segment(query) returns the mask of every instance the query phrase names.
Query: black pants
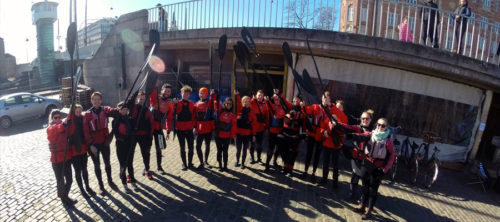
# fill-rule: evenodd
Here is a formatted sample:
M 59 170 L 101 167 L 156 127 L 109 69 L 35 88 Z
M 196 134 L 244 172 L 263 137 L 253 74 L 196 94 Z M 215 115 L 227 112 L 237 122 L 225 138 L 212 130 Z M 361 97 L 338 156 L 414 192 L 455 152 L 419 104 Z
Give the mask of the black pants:
M 98 180 L 99 186 L 103 187 L 102 175 L 101 173 L 100 160 L 99 156 L 102 154 L 103 159 L 105 167 L 105 170 L 107 175 L 108 183 L 112 182 L 111 168 L 110 161 L 110 149 L 109 145 L 101 144 L 95 144 L 93 145 L 97 148 L 97 152 L 95 156 L 92 152 L 91 152 L 89 147 L 90 156 L 93 162 L 94 166 L 95 174 Z
M 228 149 L 230 141 L 230 138 L 220 138 L 216 137 L 215 139 L 217 150 L 217 159 L 219 166 L 220 167 L 224 166 L 224 168 L 227 168 L 228 156 Z
M 150 152 L 152 144 L 152 138 L 148 135 L 137 135 L 132 137 L 131 146 L 135 148 L 136 144 L 138 143 L 140 147 L 141 154 L 143 158 L 143 162 L 145 167 L 144 169 L 148 171 L 149 171 L 150 167 Z
M 438 24 L 435 25 L 434 20 L 435 19 L 430 19 L 432 20 L 423 20 L 422 40 L 425 45 L 428 36 L 430 40 L 432 45 L 434 48 L 438 48 Z
M 153 133 L 154 140 L 155 144 L 156 151 L 157 167 L 158 170 L 162 169 L 161 163 L 162 161 L 162 154 L 161 150 L 166 148 L 166 144 L 165 137 L 162 130 L 155 130 Z
M 376 176 L 372 173 L 367 173 L 362 179 L 363 186 L 362 189 L 362 193 L 361 202 L 364 206 L 370 208 L 368 209 L 373 209 L 374 206 L 377 199 L 379 185 L 381 184 L 382 178 L 381 176 Z
M 57 193 L 58 197 L 63 198 L 67 198 L 71 188 L 72 182 L 72 177 L 71 164 L 70 160 L 65 162 L 56 163 L 52 163 L 52 167 L 56 178 L 57 188 Z
M 136 181 L 134 175 L 133 162 L 135 150 L 135 144 L 133 147 L 130 143 L 130 140 L 126 139 L 128 140 L 121 141 L 117 139 L 116 142 L 116 152 L 120 167 L 120 174 L 119 174 L 122 184 L 126 184 L 126 171 L 127 169 L 132 183 Z
M 237 147 L 236 156 L 236 160 L 238 163 L 240 159 L 240 155 L 242 157 L 241 162 L 242 165 L 246 164 L 245 163 L 246 158 L 247 154 L 247 150 L 249 146 L 251 141 L 252 135 L 237 135 L 236 138 L 236 149 Z M 241 153 L 242 149 L 243 147 L 243 153 Z
M 178 139 L 179 143 L 180 151 L 181 158 L 184 165 L 187 166 L 192 164 L 193 151 L 194 147 L 194 138 L 193 131 L 191 130 L 186 130 L 184 131 L 178 131 L 177 134 Z M 188 150 L 188 164 L 186 164 L 186 159 L 185 144 L 187 140 Z
M 266 165 L 270 165 L 269 164 L 274 154 L 274 162 L 276 165 L 278 156 L 281 155 L 278 145 L 278 141 L 277 134 L 271 133 L 269 133 L 269 140 L 268 144 L 269 144 L 268 148 L 266 161 Z
M 293 169 L 294 165 L 299 149 L 300 138 L 294 138 L 283 136 L 284 137 L 279 137 L 279 150 L 280 150 L 282 154 L 282 158 L 284 162 L 284 169 L 290 173 Z
M 202 134 L 198 134 L 196 140 L 196 149 L 197 155 L 200 161 L 200 164 L 203 164 L 203 153 L 201 148 L 203 140 L 205 143 L 205 162 L 208 162 L 208 158 L 210 151 L 210 142 L 212 137 L 212 133 L 210 132 L 211 133 Z
M 330 160 L 331 159 L 333 167 L 333 177 L 334 181 L 338 181 L 339 172 L 338 171 L 338 160 L 340 152 L 340 149 L 335 149 L 324 147 L 323 148 L 323 175 L 323 180 L 327 180 L 329 172 Z
M 264 131 L 256 133 L 256 141 L 251 143 L 250 151 L 251 157 L 254 160 L 256 160 L 254 155 L 255 149 L 257 152 L 257 161 L 261 161 L 262 145 L 263 143 Z
M 84 191 L 83 183 L 85 183 L 85 187 L 87 188 L 91 187 L 89 186 L 88 173 L 87 166 L 88 158 L 87 153 L 85 153 L 80 155 L 74 156 L 72 157 L 71 162 L 75 172 L 75 178 L 78 186 L 81 191 Z
M 314 156 L 313 167 L 312 175 L 313 174 L 315 174 L 319 161 L 322 150 L 321 141 L 316 141 L 314 137 L 308 136 L 306 140 L 307 142 L 307 148 L 305 164 L 305 170 L 303 170 L 307 173 L 313 156 Z
M 463 45 L 465 40 L 464 38 L 464 34 L 467 28 L 467 22 L 461 23 L 463 24 L 455 22 L 455 38 L 454 49 L 456 49 L 458 54 L 461 54 L 463 49 Z

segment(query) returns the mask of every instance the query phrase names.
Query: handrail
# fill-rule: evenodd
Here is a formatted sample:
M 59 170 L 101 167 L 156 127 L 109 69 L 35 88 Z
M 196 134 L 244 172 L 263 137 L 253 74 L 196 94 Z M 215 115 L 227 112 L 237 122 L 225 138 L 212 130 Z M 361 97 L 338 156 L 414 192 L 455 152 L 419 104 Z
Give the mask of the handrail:
M 352 7 L 347 4 L 336 4 L 336 0 L 194 0 L 148 8 L 148 21 L 150 28 L 157 29 L 161 32 L 198 29 L 249 27 L 282 28 L 312 29 L 345 32 L 404 41 L 415 44 L 420 44 L 445 50 L 483 61 L 496 64 L 500 63 L 499 49 L 500 33 L 500 22 L 494 23 L 478 15 L 472 16 L 463 16 L 459 19 L 468 23 L 460 22 L 460 26 L 455 25 L 455 12 L 441 9 L 437 10 L 427 6 L 394 0 L 360 0 Z M 426 19 L 421 14 L 421 10 L 428 11 L 436 11 L 434 18 L 430 18 L 431 12 Z M 406 36 L 402 34 L 404 17 L 408 18 Z M 408 33 L 412 34 L 412 38 L 408 38 Z M 464 30 L 461 36 L 459 30 Z

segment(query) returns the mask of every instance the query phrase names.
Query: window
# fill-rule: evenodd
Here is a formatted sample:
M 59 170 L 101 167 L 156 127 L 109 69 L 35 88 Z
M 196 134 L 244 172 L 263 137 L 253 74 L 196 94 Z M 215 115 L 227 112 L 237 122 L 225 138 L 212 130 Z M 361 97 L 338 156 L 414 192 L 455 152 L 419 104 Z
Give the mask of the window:
M 362 21 L 366 22 L 367 20 L 367 8 L 362 8 L 361 11 L 361 19 L 360 17 L 361 21 Z
M 408 19 L 408 23 L 409 27 L 411 30 L 415 30 L 415 17 L 411 17 Z
M 494 32 L 500 33 L 500 22 L 495 22 L 495 25 L 493 31 Z
M 483 47 L 485 42 L 485 38 L 484 37 L 480 37 L 479 40 L 478 46 L 479 50 L 483 50 Z
M 491 54 L 495 55 L 497 51 L 498 47 L 498 43 L 496 42 L 492 42 L 490 49 L 490 54 Z
M 446 43 L 446 49 L 451 50 L 452 46 L 453 37 L 451 35 L 449 36 L 448 37 Z
M 482 0 L 484 6 L 486 7 L 490 7 L 491 3 L 491 0 Z
M 352 22 L 354 18 L 354 8 L 350 7 L 348 9 L 347 20 L 350 22 Z
M 481 17 L 480 22 L 480 27 L 484 29 L 487 29 L 488 27 L 488 18 L 484 17 Z
M 468 24 L 474 24 L 475 18 L 475 13 L 471 12 L 471 15 L 468 22 L 470 23 Z
M 16 101 L 16 97 L 10 97 L 6 99 L 5 102 L 5 106 L 10 106 L 18 104 Z
M 412 4 L 417 4 L 417 0 L 407 0 L 407 3 Z
M 471 46 L 472 42 L 472 34 L 471 33 L 467 33 L 466 36 L 466 44 L 467 46 Z
M 22 100 L 22 103 L 29 103 L 33 102 L 31 95 L 23 95 L 21 96 Z
M 388 24 L 386 25 L 391 26 L 397 26 L 398 18 L 398 14 L 396 13 L 397 14 L 391 13 L 389 13 L 388 20 Z

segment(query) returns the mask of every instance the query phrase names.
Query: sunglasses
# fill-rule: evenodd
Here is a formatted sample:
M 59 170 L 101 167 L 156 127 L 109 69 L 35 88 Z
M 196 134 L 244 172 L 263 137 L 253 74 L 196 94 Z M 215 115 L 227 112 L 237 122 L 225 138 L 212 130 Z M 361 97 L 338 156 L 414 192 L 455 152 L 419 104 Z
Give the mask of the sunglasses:
M 376 123 L 377 127 L 385 128 L 388 126 L 384 124 L 377 123 L 377 125 Z
M 368 117 L 365 117 L 360 119 L 364 120 L 370 120 L 370 118 Z
M 54 116 L 53 119 L 61 119 L 61 116 Z

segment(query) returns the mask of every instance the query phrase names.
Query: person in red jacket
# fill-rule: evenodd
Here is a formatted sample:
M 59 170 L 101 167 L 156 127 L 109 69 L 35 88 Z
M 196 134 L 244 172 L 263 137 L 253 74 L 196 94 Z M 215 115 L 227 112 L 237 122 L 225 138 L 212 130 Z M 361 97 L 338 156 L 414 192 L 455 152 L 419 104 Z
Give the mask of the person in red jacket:
M 131 142 L 131 146 L 135 147 L 137 143 L 139 144 L 142 157 L 143 157 L 143 162 L 145 167 L 143 173 L 144 176 L 151 180 L 153 175 L 149 172 L 150 162 L 150 150 L 152 145 L 153 135 L 153 129 L 154 121 L 151 113 L 147 107 L 145 103 L 146 99 L 146 93 L 143 91 L 139 91 L 136 100 L 137 101 L 134 107 L 131 109 L 130 116 L 133 127 L 134 136 L 132 138 Z
M 212 132 L 214 129 L 213 110 L 214 108 L 213 103 L 215 100 L 215 94 L 211 92 L 210 99 L 208 99 L 208 94 L 209 92 L 207 88 L 201 87 L 199 90 L 199 95 L 200 99 L 195 105 L 196 120 L 195 127 L 195 134 L 197 134 L 196 141 L 196 150 L 200 163 L 198 170 L 204 168 L 204 164 L 208 166 L 208 160 L 210 149 L 210 142 L 212 138 Z M 203 140 L 205 143 L 205 160 L 203 163 L 203 153 L 201 148 Z
M 72 157 L 72 153 L 67 144 L 67 124 L 63 124 L 60 110 L 55 109 L 51 111 L 49 119 L 49 126 L 47 129 L 47 136 L 49 144 L 49 149 L 51 153 L 50 161 L 52 162 L 52 167 L 56 178 L 57 190 L 57 195 L 61 200 L 64 205 L 68 207 L 72 207 L 77 201 L 72 199 L 68 196 L 72 183 L 72 175 L 70 161 Z
M 133 99 L 126 104 L 121 102 L 117 104 L 117 111 L 110 113 L 113 117 L 112 126 L 113 128 L 111 133 L 115 135 L 116 153 L 120 167 L 120 172 L 119 174 L 123 187 L 125 193 L 129 193 L 131 192 L 127 185 L 127 182 L 131 183 L 134 190 L 138 190 L 138 189 L 134 175 L 133 162 L 135 150 L 135 143 L 132 147 L 131 142 L 131 138 L 133 134 L 132 121 L 128 115 L 129 109 L 128 107 L 133 107 L 134 100 Z M 127 170 L 128 170 L 129 175 L 125 175 Z
M 215 128 L 215 137 L 217 148 L 217 159 L 219 166 L 219 171 L 227 170 L 228 154 L 228 149 L 230 140 L 236 138 L 236 115 L 232 112 L 233 104 L 233 100 L 229 97 L 225 99 L 222 109 L 219 108 L 219 112 L 216 117 L 218 117 Z
M 304 112 L 306 117 L 307 137 L 306 141 L 307 147 L 304 172 L 302 176 L 303 179 L 306 179 L 308 174 L 308 170 L 312 160 L 313 160 L 313 167 L 311 175 L 311 180 L 314 184 L 316 181 L 316 177 L 315 173 L 318 165 L 322 150 L 322 135 L 320 129 L 320 124 L 322 120 L 323 114 L 322 109 L 320 104 L 312 104 L 314 105 L 304 107 Z
M 353 171 L 350 184 L 350 188 L 349 193 L 347 197 L 348 200 L 355 200 L 356 196 L 356 192 L 359 181 L 361 178 L 361 166 L 363 158 L 362 152 L 365 145 L 365 141 L 354 141 L 355 147 L 348 146 L 346 142 L 342 149 L 345 151 L 350 151 L 352 171 Z M 361 118 L 360 117 L 361 123 L 358 125 L 350 125 L 339 123 L 344 132 L 349 133 L 356 133 L 361 134 L 365 132 L 370 132 L 371 130 L 370 124 L 373 117 L 374 110 L 368 109 L 362 113 Z
M 266 162 L 265 167 L 265 171 L 268 171 L 270 162 L 274 154 L 275 155 L 274 162 L 274 166 L 278 168 L 277 158 L 282 154 L 278 147 L 277 148 L 278 142 L 277 135 L 282 132 L 283 128 L 283 120 L 286 112 L 292 108 L 292 104 L 285 99 L 280 93 L 278 89 L 274 89 L 274 93 L 275 93 L 271 99 L 272 103 L 268 100 L 266 101 L 268 105 L 271 115 L 269 127 L 268 148 Z M 284 102 L 286 107 L 282 107 L 281 100 L 280 102 L 280 97 Z
M 333 188 L 338 188 L 338 159 L 342 145 L 343 141 L 343 136 L 341 131 L 338 127 L 334 128 L 331 120 L 325 115 L 322 119 L 323 119 L 320 126 L 324 139 L 323 142 L 323 175 L 322 179 L 319 184 L 322 185 L 326 185 L 329 172 L 330 158 L 333 166 Z M 347 116 L 334 105 L 331 104 L 330 94 L 329 92 L 325 92 L 322 97 L 322 102 L 324 106 L 328 108 L 333 117 L 337 119 L 338 122 L 347 124 Z M 335 141 L 338 141 L 337 145 Z
M 181 92 L 182 100 L 178 101 L 174 100 L 175 111 L 174 115 L 176 115 L 176 122 L 175 126 L 179 143 L 181 157 L 183 164 L 181 170 L 187 170 L 188 167 L 192 168 L 193 167 L 192 163 L 194 143 L 194 135 L 193 135 L 195 120 L 195 112 L 194 103 L 189 100 L 190 95 L 192 91 L 192 87 L 186 85 L 181 88 Z M 185 147 L 186 141 L 188 146 L 188 164 L 186 164 L 186 156 Z
M 150 108 L 153 116 L 154 122 L 154 129 L 153 134 L 156 150 L 157 170 L 160 174 L 164 175 L 166 174 L 162 167 L 162 155 L 161 150 L 166 148 L 166 140 L 168 140 L 171 131 L 171 127 L 173 115 L 173 104 L 170 98 L 171 96 L 171 85 L 167 83 L 161 87 L 161 96 L 158 96 L 158 90 L 156 87 L 153 91 L 150 96 Z M 163 131 L 165 128 L 167 131 L 167 135 L 165 138 Z
M 241 166 L 239 162 L 242 148 L 243 148 L 243 152 L 242 156 L 241 167 L 243 170 L 245 167 L 245 162 L 247 154 L 247 150 L 251 142 L 256 142 L 255 130 L 252 128 L 257 125 L 252 123 L 257 122 L 254 112 L 251 111 L 251 106 L 250 97 L 246 96 L 240 98 L 239 92 L 235 89 L 234 93 L 236 96 L 236 111 L 237 115 L 236 134 L 236 147 L 237 149 L 236 154 L 236 158 L 235 167 Z
M 112 138 L 110 136 L 108 128 L 108 116 L 110 112 L 114 110 L 114 109 L 107 106 L 101 106 L 102 102 L 102 96 L 100 92 L 94 92 L 91 96 L 91 102 L 93 106 L 85 113 L 84 118 L 83 126 L 85 141 L 86 145 L 89 147 L 90 155 L 94 165 L 95 174 L 98 180 L 101 196 L 106 193 L 102 179 L 99 156 L 102 154 L 109 186 L 114 190 L 117 190 L 118 188 L 112 179 L 110 159 L 110 148 L 109 144 Z
M 251 160 L 251 164 L 258 162 L 263 165 L 261 158 L 263 140 L 265 131 L 268 127 L 269 123 L 269 110 L 267 105 L 264 99 L 264 93 L 262 90 L 258 90 L 256 94 L 255 98 L 250 100 L 250 108 L 252 115 L 256 116 L 256 121 L 252 121 L 253 136 L 251 145 L 250 150 Z M 254 156 L 255 150 L 257 151 L 257 160 Z
M 282 132 L 278 134 L 278 143 L 279 149 L 282 153 L 282 158 L 284 162 L 284 166 L 282 173 L 291 177 L 293 176 L 293 169 L 294 165 L 299 149 L 301 141 L 304 136 L 305 130 L 305 121 L 301 106 L 302 100 L 299 96 L 293 97 L 293 105 L 291 109 L 285 114 L 283 122 L 284 122 Z
M 394 162 L 395 154 L 393 140 L 389 137 L 390 131 L 388 128 L 389 124 L 386 118 L 379 118 L 377 121 L 375 130 L 361 133 L 351 133 L 350 136 L 356 141 L 364 142 L 364 146 L 362 150 L 363 162 L 361 171 L 365 173 L 362 177 L 363 189 L 362 187 L 361 205 L 354 210 L 363 214 L 361 219 L 366 219 L 370 216 L 378 196 L 378 189 L 384 176 L 391 168 Z M 340 127 L 342 129 L 342 123 Z
M 83 118 L 82 114 L 83 108 L 81 105 L 77 104 L 75 106 L 74 113 L 70 113 L 71 117 L 72 123 L 70 127 L 70 143 L 72 146 L 72 158 L 71 162 L 75 172 L 75 179 L 83 197 L 85 198 L 89 198 L 89 195 L 93 196 L 96 194 L 90 187 L 89 183 L 87 166 L 88 158 L 87 151 L 88 153 L 88 146 L 84 143 L 83 122 Z M 85 183 L 86 191 L 83 186 L 83 182 Z

